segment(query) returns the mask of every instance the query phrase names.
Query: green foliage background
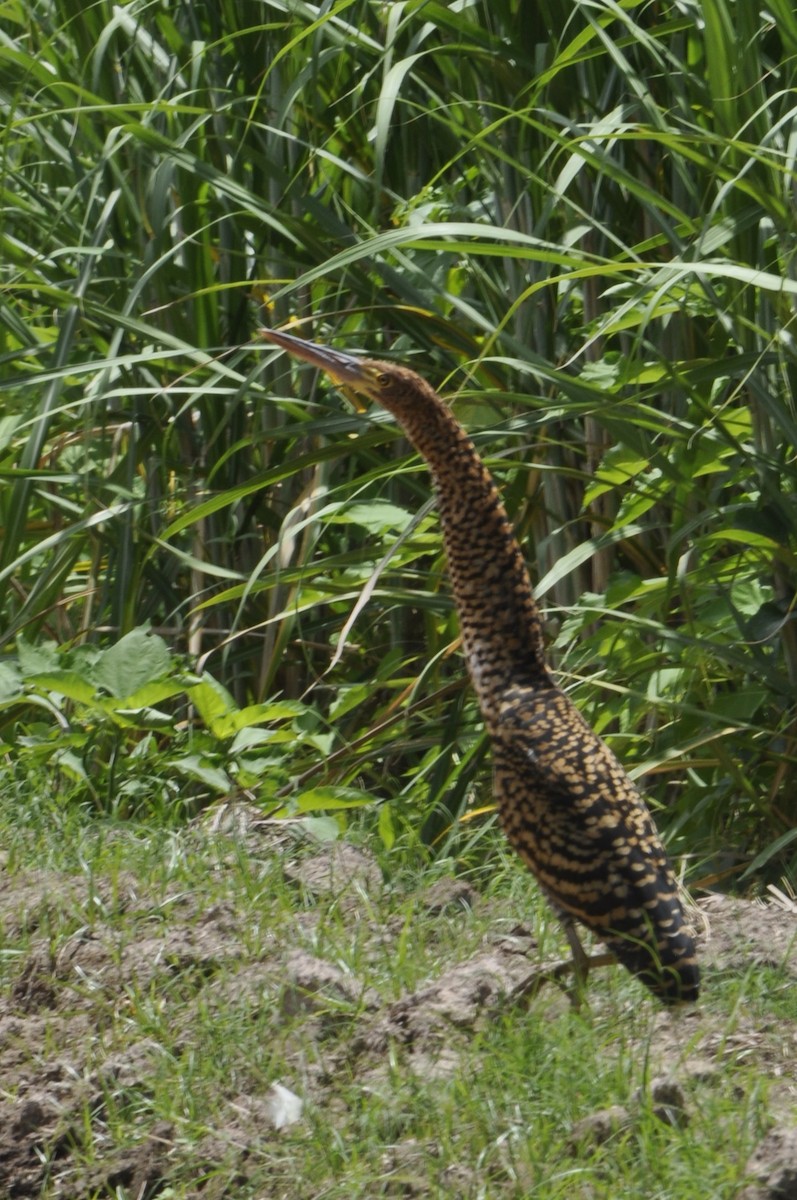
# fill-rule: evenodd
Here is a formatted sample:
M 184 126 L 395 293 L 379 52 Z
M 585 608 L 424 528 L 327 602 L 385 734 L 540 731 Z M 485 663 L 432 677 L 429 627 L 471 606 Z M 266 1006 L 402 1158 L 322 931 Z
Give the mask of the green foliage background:
M 64 793 L 125 815 L 161 801 L 176 812 L 238 785 L 307 813 L 365 805 L 389 846 L 397 835 L 462 849 L 460 818 L 470 802 L 489 804 L 484 739 L 464 674 L 426 474 L 383 413 L 350 414 L 335 393 L 258 342 L 257 326 L 297 319 L 306 335 L 411 364 L 448 395 L 502 484 L 548 613 L 553 661 L 580 707 L 648 788 L 674 851 L 689 854 L 694 875 L 747 881 L 794 870 L 797 480 L 795 206 L 797 19 L 788 0 L 554 4 L 507 0 L 466 3 L 138 2 L 7 1 L 0 11 L 0 103 L 3 107 L 0 296 L 0 706 L 4 786 L 25 798 L 56 774 Z M 103 656 L 117 643 L 134 677 L 109 683 Z

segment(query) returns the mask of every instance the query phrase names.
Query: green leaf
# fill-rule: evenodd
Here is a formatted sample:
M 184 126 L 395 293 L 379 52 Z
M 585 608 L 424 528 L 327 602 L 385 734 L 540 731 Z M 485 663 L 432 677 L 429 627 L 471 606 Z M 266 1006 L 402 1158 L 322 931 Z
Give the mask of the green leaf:
M 544 595 L 560 581 L 604 548 L 624 539 L 638 535 L 641 531 L 638 525 L 616 526 L 610 532 L 588 540 L 578 545 L 559 559 L 538 584 L 535 590 L 538 596 Z
M 701 541 L 707 545 L 729 542 L 762 549 L 773 550 L 778 547 L 778 542 L 767 535 L 748 529 L 725 528 L 706 534 Z
M 649 459 L 640 455 L 628 446 L 618 444 L 609 449 L 604 455 L 592 481 L 584 492 L 584 506 L 588 507 L 597 497 L 616 487 L 625 486 L 649 467 Z
M 266 746 L 274 744 L 286 745 L 291 743 L 296 744 L 296 733 L 289 729 L 277 729 L 269 728 L 265 729 L 253 726 L 246 726 L 236 734 L 230 746 L 230 752 L 233 756 L 261 746 Z
M 201 681 L 188 689 L 188 694 L 190 701 L 194 705 L 206 726 L 215 732 L 217 724 L 239 711 L 232 697 L 225 687 L 211 676 L 205 673 Z
M 23 690 L 22 679 L 19 671 L 9 664 L 3 663 L 0 666 L 0 703 L 10 701 L 23 694 Z
M 354 524 L 362 527 L 375 534 L 390 530 L 403 531 L 413 520 L 415 515 L 398 506 L 382 501 L 375 501 L 370 504 L 350 504 L 327 519 L 332 523 L 343 524 Z
M 381 841 L 386 850 L 390 850 L 394 846 L 396 836 L 390 807 L 386 802 L 379 807 L 378 830 Z
M 797 828 L 788 830 L 770 844 L 755 857 L 741 876 L 742 880 L 753 874 L 764 866 L 774 857 L 797 839 Z
M 52 765 L 62 771 L 75 781 L 83 782 L 89 779 L 82 759 L 72 751 L 68 749 L 60 749 L 52 757 Z
M 17 641 L 17 652 L 20 670 L 24 678 L 29 678 L 47 672 L 58 672 L 63 664 L 54 642 L 41 642 L 34 645 L 20 637 Z
M 285 720 L 300 714 L 305 706 L 295 705 L 292 712 L 285 711 L 290 707 L 287 703 L 280 709 L 278 705 L 266 703 L 265 704 L 249 705 L 240 710 L 222 715 L 215 719 L 211 727 L 214 735 L 220 738 L 226 738 L 231 737 L 245 729 L 278 719 Z
M 335 841 L 340 838 L 342 830 L 340 825 L 336 819 L 331 817 L 306 817 L 301 820 L 301 826 L 307 833 L 318 841 L 323 843 Z
M 11 442 L 15 432 L 22 422 L 22 418 L 19 414 L 14 416 L 6 416 L 0 417 L 0 451 L 4 450 Z
M 199 755 L 188 755 L 172 760 L 172 765 L 176 770 L 190 778 L 197 780 L 214 791 L 223 794 L 229 793 L 233 786 L 230 778 L 223 769 L 213 766 L 204 761 Z
M 183 694 L 191 685 L 189 681 L 192 677 L 175 673 L 171 679 L 150 682 L 132 693 L 119 699 L 105 697 L 102 702 L 102 707 L 107 711 L 120 711 L 122 707 L 133 710 L 152 706 L 161 703 L 169 698 Z M 170 670 L 174 670 L 170 655 Z
M 108 715 L 117 723 L 129 728 L 144 729 L 171 729 L 174 725 L 174 718 L 172 714 L 148 706 L 136 707 L 123 707 L 103 704 L 102 706 Z
M 370 806 L 374 804 L 374 797 L 370 794 L 353 788 L 330 786 L 322 786 L 307 790 L 298 794 L 294 799 L 294 803 L 300 812 L 305 813 L 327 810 L 352 809 Z
M 132 631 L 104 652 L 93 672 L 94 682 L 118 699 L 130 697 L 151 683 L 161 680 L 173 670 L 171 654 L 162 638 L 140 628 Z
M 188 695 L 208 728 L 218 739 L 227 739 L 250 727 L 273 721 L 284 721 L 304 715 L 308 707 L 299 702 L 273 701 L 238 708 L 227 690 L 211 676 L 204 675 L 201 682 L 188 688 Z
M 37 689 L 48 689 L 74 701 L 90 706 L 96 707 L 97 696 L 94 684 L 88 681 L 82 676 L 71 670 L 58 670 L 27 675 L 28 682 L 36 685 Z
M 751 616 L 746 625 L 746 635 L 753 643 L 763 643 L 776 637 L 783 629 L 787 623 L 797 620 L 797 616 L 794 612 L 786 611 L 778 604 L 766 602 Z

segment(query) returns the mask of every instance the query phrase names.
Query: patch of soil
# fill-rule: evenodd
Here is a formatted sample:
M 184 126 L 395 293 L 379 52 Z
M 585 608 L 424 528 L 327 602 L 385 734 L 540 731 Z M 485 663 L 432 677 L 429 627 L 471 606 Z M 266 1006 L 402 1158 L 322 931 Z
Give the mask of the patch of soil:
M 473 1032 L 501 1010 L 543 989 L 535 1001 L 544 1017 L 555 1020 L 569 1003 L 556 966 L 538 964 L 533 933 L 522 927 L 485 941 L 470 957 L 388 1004 L 343 967 L 266 934 L 254 954 L 233 897 L 206 909 L 190 894 L 163 898 L 143 897 L 133 877 L 93 882 L 41 872 L 6 876 L 0 898 L 0 922 L 8 943 L 20 937 L 27 948 L 10 971 L 0 1001 L 0 1196 L 82 1200 L 86 1195 L 148 1199 L 167 1189 L 173 1172 L 187 1155 L 205 1181 L 194 1194 L 204 1200 L 239 1194 L 250 1175 L 251 1149 L 265 1134 L 302 1120 L 302 1100 L 278 1083 L 262 1094 L 239 1092 L 219 1099 L 219 1121 L 198 1146 L 186 1147 L 171 1124 L 154 1122 L 123 1148 L 114 1144 L 107 1118 L 108 1097 L 145 1095 L 165 1055 L 157 1040 L 144 1037 L 119 1046 L 114 1031 L 136 994 L 160 995 L 177 980 L 210 1012 L 242 1005 L 253 1019 L 261 1008 L 283 1024 L 289 1042 L 293 1030 L 330 1046 L 322 1069 L 303 1068 L 307 1091 L 334 1103 L 335 1078 L 340 1071 L 376 1088 L 386 1076 L 390 1054 L 398 1050 L 418 1077 L 450 1076 Z M 593 1113 L 573 1128 L 573 1145 L 607 1140 L 634 1122 L 634 1105 L 649 1105 L 662 1122 L 681 1126 L 690 1120 L 683 1084 L 693 1078 L 710 1079 L 728 1059 L 753 1059 L 793 1093 L 797 1084 L 797 1029 L 759 1027 L 741 1012 L 731 1033 L 699 1008 L 658 1015 L 652 1040 L 639 1047 L 651 1060 L 652 1089 L 626 1108 Z M 700 907 L 702 958 L 709 986 L 712 971 L 744 971 L 763 963 L 797 975 L 797 914 L 784 907 L 711 896 Z M 340 845 L 293 857 L 285 844 L 285 875 L 322 914 L 332 906 L 356 929 L 368 931 L 368 903 L 383 887 L 377 864 L 364 851 Z M 750 1161 L 746 1200 L 774 1200 L 797 1196 L 797 1132 L 785 1122 L 767 1135 Z M 410 1140 L 386 1150 L 385 1173 L 403 1182 L 403 1195 L 424 1195 L 432 1149 Z M 454 919 L 480 902 L 470 885 L 445 880 L 413 900 L 428 913 Z M 447 1196 L 469 1195 L 474 1181 L 442 1163 L 436 1175 Z M 71 917 L 60 939 L 51 936 L 54 912 Z M 245 823 L 245 840 L 272 836 L 271 830 Z M 385 928 L 373 929 L 374 944 L 383 953 Z M 124 925 L 110 918 L 122 911 L 128 919 Z M 186 1017 L 185 1042 L 191 1042 L 190 1018 Z M 88 1128 L 92 1155 L 85 1153 Z
M 698 909 L 705 925 L 701 942 L 701 961 L 705 967 L 744 973 L 754 967 L 768 966 L 784 970 L 792 976 L 797 976 L 797 908 L 781 904 L 737 899 L 719 894 L 713 894 L 702 899 Z
M 124 912 L 139 902 L 137 881 L 131 873 L 121 873 L 112 880 L 92 879 L 88 880 L 83 876 L 66 876 L 42 870 L 8 876 L 6 867 L 2 867 L 4 879 L 13 880 L 13 884 L 0 889 L 0 937 L 9 942 L 26 934 L 44 933 L 55 918 L 61 926 L 66 917 L 72 917 L 78 926 L 96 918 L 105 920 L 113 913 Z
M 345 910 L 356 909 L 368 904 L 371 898 L 378 896 L 382 888 L 382 873 L 374 859 L 363 851 L 345 843 L 335 842 L 320 849 L 317 853 L 292 860 L 288 859 L 284 868 L 286 878 L 316 899 L 331 899 Z
M 740 1194 L 739 1200 L 793 1200 L 797 1195 L 797 1126 L 791 1125 L 772 1129 L 758 1146 L 748 1162 L 746 1171 L 752 1182 Z

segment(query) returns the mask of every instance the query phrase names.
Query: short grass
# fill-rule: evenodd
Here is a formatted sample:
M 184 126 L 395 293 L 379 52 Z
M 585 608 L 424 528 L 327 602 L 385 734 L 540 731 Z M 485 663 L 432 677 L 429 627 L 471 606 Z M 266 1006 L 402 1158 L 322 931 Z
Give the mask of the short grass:
M 200 833 L 114 825 L 41 803 L 38 813 L 0 808 L 9 892 L 36 869 L 44 887 L 65 872 L 79 881 L 70 901 L 43 904 L 27 931 L 8 918 L 2 961 L 3 983 L 13 986 L 43 938 L 49 947 L 61 1021 L 46 1024 L 36 1063 L 68 1059 L 79 1037 L 87 1096 L 68 1138 L 73 1168 L 96 1181 L 106 1158 L 166 1130 L 171 1152 L 161 1197 L 313 1197 L 435 1196 L 701 1200 L 734 1196 L 748 1155 L 768 1123 L 768 1070 L 765 1054 L 717 1054 L 721 1069 L 685 1077 L 689 1122 L 680 1128 L 662 1122 L 645 1099 L 633 1099 L 657 1068 L 649 1052 L 666 1017 L 631 978 L 611 969 L 590 980 L 590 1006 L 574 1012 L 552 987 L 523 1011 L 507 1009 L 469 1029 L 452 1028 L 440 1050 L 448 1069 L 419 1071 L 401 1045 L 380 1054 L 346 1054 L 369 1016 L 357 998 L 287 1017 L 280 1000 L 281 979 L 268 973 L 288 947 L 302 949 L 346 972 L 385 1006 L 472 955 L 488 936 L 524 922 L 543 932 L 547 953 L 558 952 L 558 933 L 530 880 L 497 838 L 488 878 L 480 872 L 481 901 L 474 909 L 431 915 L 417 898 L 452 865 L 423 865 L 407 851 L 383 858 L 386 887 L 350 912 L 334 896 L 320 899 L 285 879 L 285 856 L 313 852 L 300 843 L 246 850 L 237 842 Z M 121 968 L 140 941 L 181 922 L 198 943 L 209 919 L 222 912 L 229 925 L 234 957 L 173 952 L 139 982 L 111 990 L 58 967 L 76 938 L 110 937 Z M 797 1019 L 794 991 L 777 971 L 750 971 L 745 977 L 707 978 L 704 1010 L 716 1029 L 717 1045 L 732 1037 L 741 1012 L 754 1013 L 763 1030 Z M 278 1132 L 234 1118 L 250 1099 L 265 1097 L 276 1080 L 306 1100 L 302 1120 Z M 633 1112 L 629 1125 L 603 1144 L 573 1139 L 576 1122 L 613 1104 Z M 129 1062 L 143 1046 L 147 1070 L 115 1076 L 100 1069 L 117 1055 Z M 106 1181 L 85 1194 L 126 1199 L 131 1193 Z M 89 1018 L 89 1031 L 70 1032 L 69 1013 Z M 5 1085 L 12 1098 L 20 1080 Z

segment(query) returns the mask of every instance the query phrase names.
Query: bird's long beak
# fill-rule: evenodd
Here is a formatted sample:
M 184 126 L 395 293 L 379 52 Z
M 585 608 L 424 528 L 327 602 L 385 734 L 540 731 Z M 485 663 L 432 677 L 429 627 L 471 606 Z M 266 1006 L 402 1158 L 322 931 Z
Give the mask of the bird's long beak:
M 259 331 L 264 338 L 271 341 L 296 358 L 309 363 L 328 374 L 337 383 L 345 387 L 361 387 L 371 381 L 366 369 L 356 357 L 333 350 L 283 332 L 264 328 Z

